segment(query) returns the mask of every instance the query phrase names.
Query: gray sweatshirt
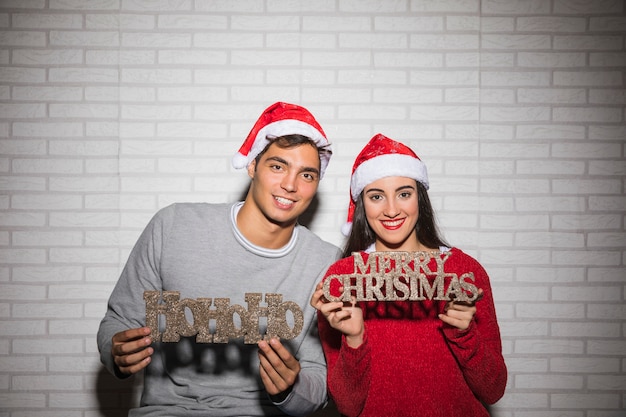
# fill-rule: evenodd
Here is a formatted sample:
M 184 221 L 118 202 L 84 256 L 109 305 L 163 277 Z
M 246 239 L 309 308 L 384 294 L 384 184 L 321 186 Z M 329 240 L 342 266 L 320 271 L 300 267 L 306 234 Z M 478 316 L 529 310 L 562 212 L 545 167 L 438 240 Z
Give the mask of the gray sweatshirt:
M 146 326 L 146 305 L 143 297 L 144 291 L 180 291 L 180 299 L 230 298 L 230 305 L 249 306 L 244 297 L 246 293 L 262 293 L 261 306 L 266 306 L 264 300 L 267 293 L 282 294 L 282 300 L 296 303 L 303 312 L 303 329 L 296 338 L 281 341 L 300 362 L 301 371 L 291 393 L 280 404 L 272 403 L 259 378 L 257 344 L 243 344 L 243 338 L 236 338 L 226 343 L 197 343 L 195 337 L 182 337 L 179 342 L 155 342 L 152 361 L 145 371 L 141 407 L 130 411 L 129 416 L 246 416 L 309 415 L 326 402 L 326 368 L 323 353 L 317 335 L 315 310 L 309 305 L 310 296 L 328 268 L 340 255 L 339 249 L 323 241 L 303 226 L 297 226 L 289 243 L 281 249 L 271 250 L 252 245 L 236 229 L 235 215 L 241 204 L 205 204 L 183 203 L 164 208 L 155 215 L 139 238 L 110 297 L 106 314 L 100 325 L 97 338 L 102 362 L 110 372 L 119 377 L 111 356 L 111 338 L 117 331 Z

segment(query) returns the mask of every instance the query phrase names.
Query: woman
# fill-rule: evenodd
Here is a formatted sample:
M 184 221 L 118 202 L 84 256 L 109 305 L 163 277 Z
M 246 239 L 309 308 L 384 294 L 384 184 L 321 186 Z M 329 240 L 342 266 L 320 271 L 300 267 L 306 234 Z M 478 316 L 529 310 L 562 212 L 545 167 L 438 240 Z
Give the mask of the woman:
M 341 260 L 330 267 L 311 299 L 311 303 L 318 311 L 319 332 L 328 365 L 328 390 L 343 416 L 446 416 L 480 417 L 489 415 L 485 405 L 494 403 L 503 396 L 507 377 L 489 279 L 486 272 L 476 260 L 456 248 L 450 248 L 439 235 L 428 194 L 428 180 L 426 168 L 413 150 L 378 133 L 365 147 L 355 160 L 351 182 L 351 198 L 347 224 L 341 229 L 349 237 Z M 356 280 L 368 278 L 368 283 L 359 285 Z

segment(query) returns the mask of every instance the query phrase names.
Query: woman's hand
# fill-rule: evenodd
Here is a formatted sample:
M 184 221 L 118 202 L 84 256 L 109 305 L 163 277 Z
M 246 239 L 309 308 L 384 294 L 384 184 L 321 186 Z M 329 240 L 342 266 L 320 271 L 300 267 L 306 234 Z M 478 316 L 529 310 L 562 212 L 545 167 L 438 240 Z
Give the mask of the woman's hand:
M 445 323 L 462 331 L 466 331 L 469 327 L 477 310 L 475 304 L 482 298 L 483 290 L 479 288 L 478 293 L 478 297 L 472 303 L 462 302 L 457 302 L 453 300 L 447 303 L 443 314 L 439 314 L 439 318 Z
M 362 344 L 364 332 L 364 322 L 362 309 L 356 306 L 356 300 L 353 296 L 351 302 L 330 302 L 324 297 L 323 284 L 321 281 L 316 287 L 316 289 L 311 298 L 310 303 L 317 310 L 326 318 L 331 327 L 343 333 L 346 337 L 346 341 L 350 347 L 356 348 Z

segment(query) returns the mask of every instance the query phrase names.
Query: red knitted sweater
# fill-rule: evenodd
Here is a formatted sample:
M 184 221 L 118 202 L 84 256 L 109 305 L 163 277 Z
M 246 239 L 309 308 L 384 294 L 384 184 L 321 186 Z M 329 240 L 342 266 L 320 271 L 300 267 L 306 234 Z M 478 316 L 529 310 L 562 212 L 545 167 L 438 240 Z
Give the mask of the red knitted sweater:
M 475 285 L 484 291 L 484 298 L 477 303 L 477 312 L 471 325 L 465 332 L 444 324 L 437 316 L 444 311 L 446 301 L 429 300 L 419 301 L 368 301 L 359 303 L 365 317 L 365 336 L 363 344 L 357 349 L 350 348 L 340 332 L 332 328 L 322 314 L 318 315 L 319 331 L 328 366 L 328 389 L 341 414 L 345 416 L 381 417 L 386 416 L 455 417 L 481 417 L 489 415 L 484 405 L 497 402 L 504 395 L 507 373 L 501 350 L 501 342 L 488 275 L 477 261 L 454 247 L 444 265 L 445 272 L 461 275 L 473 271 Z M 325 276 L 354 273 L 353 256 L 340 260 L 330 267 Z M 431 259 L 429 266 L 433 272 L 437 269 L 435 261 Z M 363 259 L 367 261 L 367 254 L 362 253 Z

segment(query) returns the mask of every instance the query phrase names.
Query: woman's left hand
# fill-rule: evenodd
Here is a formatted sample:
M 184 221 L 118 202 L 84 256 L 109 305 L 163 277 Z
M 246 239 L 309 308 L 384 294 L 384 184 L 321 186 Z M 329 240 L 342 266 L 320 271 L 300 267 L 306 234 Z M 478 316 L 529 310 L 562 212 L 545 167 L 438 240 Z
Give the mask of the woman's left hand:
M 476 307 L 475 302 L 471 303 L 460 303 L 453 301 L 449 301 L 446 305 L 444 312 L 445 313 L 439 314 L 439 318 L 445 323 L 462 331 L 466 331 L 469 327 L 477 310 Z M 479 296 L 476 301 L 483 297 L 482 296 L 483 292 L 481 288 L 478 292 Z

